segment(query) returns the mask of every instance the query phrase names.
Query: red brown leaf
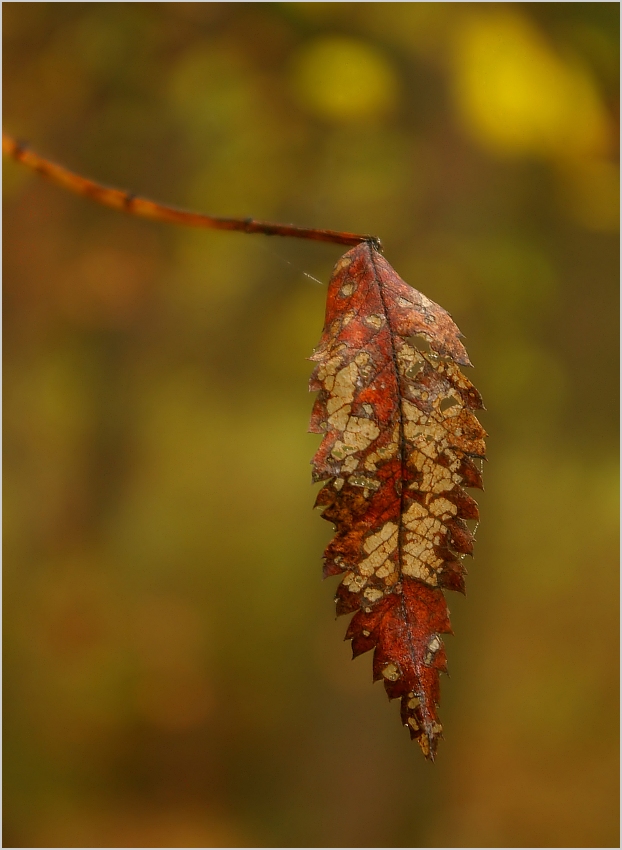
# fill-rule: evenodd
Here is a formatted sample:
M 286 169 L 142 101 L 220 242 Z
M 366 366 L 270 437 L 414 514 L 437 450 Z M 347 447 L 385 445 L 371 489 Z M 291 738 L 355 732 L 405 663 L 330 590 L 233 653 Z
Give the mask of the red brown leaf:
M 310 431 L 325 435 L 312 462 L 314 480 L 326 482 L 316 498 L 325 518 L 336 526 L 336 535 L 324 553 L 324 576 L 343 574 L 337 593 L 337 614 L 354 613 L 345 637 L 351 639 L 354 657 L 374 648 L 373 680 L 383 680 L 390 699 L 401 698 L 401 718 L 428 758 L 434 759 L 442 728 L 438 717 L 439 673 L 447 668 L 441 634 L 452 631 L 442 589 L 464 590 L 464 555 L 472 553 L 473 535 L 464 521 L 478 518 L 477 504 L 463 489 L 482 486 L 481 474 L 473 459 L 485 457 L 484 431 L 472 411 L 482 408 L 482 398 L 458 366 L 471 365 L 458 329 L 447 312 L 405 283 L 370 243 L 362 243 L 349 251 L 338 261 L 329 284 L 325 325 L 321 340 L 311 359 L 317 362 L 309 386 L 318 393 L 311 417 Z M 427 341 L 428 354 L 413 342 L 412 336 Z

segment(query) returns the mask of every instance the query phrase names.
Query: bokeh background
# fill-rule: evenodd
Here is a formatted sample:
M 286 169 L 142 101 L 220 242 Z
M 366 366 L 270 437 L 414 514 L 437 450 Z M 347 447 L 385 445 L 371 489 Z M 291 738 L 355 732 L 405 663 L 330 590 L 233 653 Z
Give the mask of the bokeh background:
M 345 619 L 334 619 L 335 579 L 321 582 L 321 555 L 332 529 L 314 512 L 309 463 L 319 437 L 307 434 L 309 356 L 321 333 L 327 279 L 342 250 L 337 246 L 188 229 L 136 220 L 64 193 L 10 161 L 4 164 L 4 760 L 4 846 L 546 846 L 618 846 L 618 70 L 618 3 L 368 3 L 11 3 L 3 5 L 5 128 L 40 152 L 96 179 L 160 200 L 204 211 L 378 234 L 400 275 L 449 310 L 463 330 L 488 409 L 481 419 L 490 434 L 482 517 L 466 600 L 453 593 L 449 601 L 456 636 L 447 638 L 451 677 L 443 682 L 444 741 L 436 765 L 425 763 L 378 684 L 372 687 L 370 655 L 351 661 Z

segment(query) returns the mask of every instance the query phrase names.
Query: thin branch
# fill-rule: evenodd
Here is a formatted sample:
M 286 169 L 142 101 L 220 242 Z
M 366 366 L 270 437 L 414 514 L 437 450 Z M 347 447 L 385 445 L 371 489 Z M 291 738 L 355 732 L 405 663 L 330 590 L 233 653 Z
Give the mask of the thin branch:
M 98 203 L 140 217 L 194 227 L 255 233 L 320 241 L 353 246 L 368 241 L 378 250 L 382 250 L 381 242 L 377 237 L 336 231 L 311 228 L 246 219 L 214 217 L 177 208 L 155 202 L 118 189 L 108 187 L 72 172 L 42 157 L 3 132 L 2 141 L 3 153 L 54 182 L 79 195 L 85 196 Z

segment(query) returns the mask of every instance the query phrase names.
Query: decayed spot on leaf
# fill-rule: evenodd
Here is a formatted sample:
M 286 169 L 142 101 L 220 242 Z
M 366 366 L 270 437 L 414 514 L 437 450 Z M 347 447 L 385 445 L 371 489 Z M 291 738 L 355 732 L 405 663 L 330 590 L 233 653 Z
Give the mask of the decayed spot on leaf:
M 442 589 L 464 590 L 464 556 L 473 552 L 473 536 L 465 521 L 478 518 L 477 504 L 463 489 L 482 486 L 481 474 L 473 459 L 485 457 L 484 431 L 472 411 L 483 408 L 479 393 L 458 367 L 470 364 L 457 327 L 446 311 L 406 284 L 369 242 L 349 250 L 337 263 L 329 285 L 325 325 L 321 340 L 311 359 L 317 362 L 309 388 L 318 392 L 309 430 L 325 435 L 312 462 L 314 480 L 326 482 L 316 498 L 325 518 L 336 526 L 336 535 L 324 553 L 324 576 L 343 574 L 337 593 L 337 613 L 355 613 L 345 636 L 351 640 L 354 657 L 374 648 L 373 680 L 382 680 L 390 698 L 401 698 L 401 718 L 428 758 L 434 759 L 442 728 L 438 717 L 439 673 L 447 668 L 441 634 L 452 631 Z M 412 336 L 427 341 L 428 353 L 412 343 Z

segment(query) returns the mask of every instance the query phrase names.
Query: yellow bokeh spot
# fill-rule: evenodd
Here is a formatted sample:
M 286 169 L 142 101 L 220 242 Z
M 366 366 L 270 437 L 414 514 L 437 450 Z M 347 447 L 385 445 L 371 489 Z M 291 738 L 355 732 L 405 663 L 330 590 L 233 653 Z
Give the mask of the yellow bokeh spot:
M 466 128 L 483 145 L 502 155 L 536 154 L 549 158 L 564 160 L 605 153 L 609 143 L 609 123 L 606 112 L 593 81 L 585 69 L 559 57 L 537 29 L 517 12 L 505 10 L 468 16 L 456 33 L 454 84 L 458 107 Z
M 337 121 L 348 121 L 379 116 L 391 110 L 395 103 L 397 95 L 397 83 L 394 71 L 385 57 L 373 47 L 357 39 L 335 36 L 320 38 L 304 46 L 296 58 L 293 70 L 293 80 L 296 93 L 304 106 L 324 118 Z

